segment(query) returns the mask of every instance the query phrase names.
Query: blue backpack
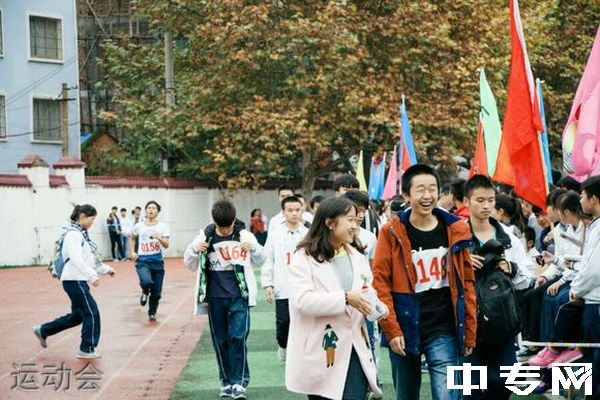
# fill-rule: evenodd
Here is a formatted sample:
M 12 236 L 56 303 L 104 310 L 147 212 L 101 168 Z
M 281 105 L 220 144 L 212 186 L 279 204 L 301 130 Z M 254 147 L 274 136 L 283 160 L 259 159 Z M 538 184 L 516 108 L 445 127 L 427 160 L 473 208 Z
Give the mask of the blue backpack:
M 65 230 L 61 234 L 58 239 L 55 243 L 54 251 L 54 255 L 48 267 L 48 269 L 53 277 L 60 280 L 65 264 L 70 260 L 69 258 L 63 259 L 62 253 L 62 249 L 65 236 L 70 231 L 78 231 L 78 229 L 71 227 L 66 228 L 62 228 Z M 85 238 L 83 239 L 81 245 L 83 246 Z

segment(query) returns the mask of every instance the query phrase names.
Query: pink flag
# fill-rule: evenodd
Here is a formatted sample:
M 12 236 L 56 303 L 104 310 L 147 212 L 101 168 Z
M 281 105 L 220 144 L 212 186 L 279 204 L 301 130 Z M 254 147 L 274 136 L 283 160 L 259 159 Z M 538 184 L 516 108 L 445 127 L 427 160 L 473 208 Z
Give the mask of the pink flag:
M 397 157 L 396 146 L 394 146 L 393 156 L 390 163 L 390 167 L 387 179 L 382 197 L 382 200 L 388 200 L 397 195 L 398 194 L 397 179 L 398 181 L 397 172 Z
M 587 176 L 600 174 L 600 49 L 600 26 L 599 28 L 584 72 L 578 87 L 569 117 L 563 135 L 563 158 L 565 172 L 572 174 L 577 179 L 583 181 Z

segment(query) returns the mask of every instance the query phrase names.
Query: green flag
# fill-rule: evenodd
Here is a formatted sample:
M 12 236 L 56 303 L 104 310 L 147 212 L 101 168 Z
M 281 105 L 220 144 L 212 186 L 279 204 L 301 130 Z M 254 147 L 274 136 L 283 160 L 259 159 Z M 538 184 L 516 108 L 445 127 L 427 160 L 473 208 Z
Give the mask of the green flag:
M 481 107 L 480 112 L 482 119 L 487 163 L 489 170 L 489 175 L 493 176 L 495 169 L 502 133 L 496 102 L 493 94 L 485 75 L 483 67 L 480 73 L 480 95 Z

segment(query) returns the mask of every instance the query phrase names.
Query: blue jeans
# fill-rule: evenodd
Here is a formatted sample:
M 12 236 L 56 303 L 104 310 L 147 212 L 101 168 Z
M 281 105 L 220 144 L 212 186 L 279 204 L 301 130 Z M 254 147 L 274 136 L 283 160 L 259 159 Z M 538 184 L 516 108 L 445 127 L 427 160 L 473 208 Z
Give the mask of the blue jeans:
M 511 393 L 505 386 L 505 378 L 500 378 L 500 366 L 512 366 L 516 361 L 516 355 L 514 342 L 514 338 L 509 338 L 502 343 L 492 346 L 484 346 L 477 344 L 471 356 L 467 357 L 465 361 L 475 366 L 487 366 L 487 372 L 488 387 L 487 391 L 475 390 L 470 398 L 475 399 L 502 399 L 509 400 Z M 479 373 L 472 373 L 472 384 L 479 385 Z
M 566 341 L 566 338 L 558 336 L 555 330 L 555 323 L 558 324 L 562 322 L 556 319 L 560 307 L 569 302 L 569 297 L 570 283 L 565 283 L 559 290 L 556 296 L 551 296 L 546 293 L 543 297 L 541 327 L 541 341 L 547 342 L 548 341 Z
M 129 236 L 128 236 L 121 234 L 121 239 L 124 259 L 129 257 L 129 251 L 128 247 L 129 241 Z
M 93 352 L 98 344 L 100 336 L 100 314 L 96 303 L 90 292 L 87 282 L 83 281 L 62 281 L 63 288 L 68 295 L 71 301 L 71 312 L 50 322 L 45 323 L 41 325 L 41 334 L 44 338 L 58 333 L 64 330 L 83 324 L 81 335 L 80 350 L 84 352 Z
M 149 306 L 148 311 L 148 315 L 156 315 L 157 310 L 162 291 L 164 275 L 164 261 L 146 262 L 137 260 L 136 265 L 136 270 L 138 275 L 141 288 L 144 293 L 149 294 L 149 298 L 148 302 Z
M 209 321 L 213 345 L 216 355 L 219 371 L 219 377 L 223 386 L 239 384 L 245 387 L 249 384 L 249 373 L 246 342 L 250 329 L 250 314 L 247 300 L 240 297 L 236 298 L 216 298 L 212 297 L 207 299 Z
M 456 400 L 460 398 L 458 390 L 447 390 L 447 366 L 459 366 L 459 354 L 457 340 L 454 336 L 440 336 L 428 340 L 422 343 L 422 351 L 425 356 L 429 369 L 431 384 L 432 400 Z M 421 357 L 416 355 L 408 354 L 405 356 L 401 356 L 395 353 L 390 349 L 389 354 L 392 370 L 393 381 L 396 394 L 396 400 L 418 400 L 420 397 L 421 375 Z

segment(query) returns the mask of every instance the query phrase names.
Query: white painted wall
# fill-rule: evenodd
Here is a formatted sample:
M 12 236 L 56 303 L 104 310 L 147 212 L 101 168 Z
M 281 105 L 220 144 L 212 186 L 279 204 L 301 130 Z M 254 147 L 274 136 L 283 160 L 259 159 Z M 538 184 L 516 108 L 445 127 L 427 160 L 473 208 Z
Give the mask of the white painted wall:
M 112 206 L 127 208 L 129 215 L 131 209 L 138 205 L 143 208 L 148 200 L 155 200 L 163 207 L 159 219 L 167 224 L 171 231 L 171 244 L 164 254 L 168 257 L 182 256 L 187 245 L 202 227 L 211 222 L 210 211 L 212 203 L 222 197 L 219 191 L 200 188 L 194 189 L 106 188 L 98 186 L 88 186 L 77 189 L 68 187 L 56 188 L 42 187 L 24 188 L 0 187 L 0 229 L 5 235 L 0 242 L 0 267 L 48 264 L 53 254 L 53 246 L 60 233 L 62 227 L 69 223 L 69 217 L 73 207 L 71 203 L 81 204 L 90 203 L 98 210 L 98 216 L 90 231 L 91 239 L 97 243 L 103 256 L 110 258 L 110 242 L 106 223 L 106 219 Z M 241 190 L 236 193 L 232 199 L 236 207 L 239 218 L 248 223 L 251 209 L 260 208 L 270 217 L 279 211 L 276 190 L 260 191 Z

